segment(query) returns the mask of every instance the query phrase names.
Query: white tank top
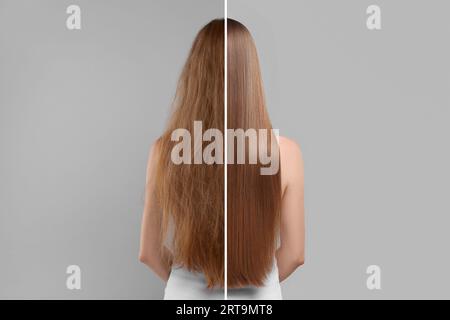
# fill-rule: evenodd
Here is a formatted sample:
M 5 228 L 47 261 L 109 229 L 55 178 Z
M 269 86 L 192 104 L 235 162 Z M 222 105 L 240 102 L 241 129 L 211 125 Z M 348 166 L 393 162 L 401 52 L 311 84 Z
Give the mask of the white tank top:
M 224 289 L 219 288 L 211 289 L 207 288 L 205 277 L 202 273 L 194 273 L 180 267 L 173 267 L 165 288 L 164 297 L 165 300 L 224 300 Z M 282 300 L 281 287 L 279 282 L 278 269 L 276 263 L 276 259 L 274 259 L 273 267 L 270 273 L 268 274 L 264 285 L 260 287 L 250 286 L 244 288 L 234 289 L 228 289 L 228 300 Z
M 224 300 L 224 289 L 217 288 L 213 289 L 207 288 L 207 281 L 202 273 L 191 272 L 181 267 L 173 266 L 168 280 L 166 284 L 164 295 L 164 300 L 182 300 L 186 299 L 197 300 Z M 237 299 L 260 300 L 282 300 L 281 287 L 279 281 L 279 276 L 275 257 L 272 269 L 266 278 L 264 286 L 258 287 L 252 286 L 236 289 L 228 289 L 228 299 L 232 300 Z M 172 251 L 173 227 L 173 222 L 169 221 L 168 235 L 165 241 L 165 246 Z M 280 244 L 279 234 L 276 239 L 276 247 L 278 248 Z

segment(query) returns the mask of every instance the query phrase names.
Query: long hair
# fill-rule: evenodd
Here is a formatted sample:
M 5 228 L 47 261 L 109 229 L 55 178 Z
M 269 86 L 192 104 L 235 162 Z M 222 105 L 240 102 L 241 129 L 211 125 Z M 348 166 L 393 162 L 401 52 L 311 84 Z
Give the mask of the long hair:
M 275 254 L 281 207 L 281 190 L 280 169 L 274 175 L 261 175 L 261 163 L 253 164 L 236 164 L 237 160 L 233 158 L 234 164 L 227 166 L 227 281 L 229 288 L 240 287 L 250 285 L 259 286 L 263 285 L 266 276 L 272 268 Z M 264 129 L 270 131 L 272 127 L 266 108 L 262 80 L 256 48 L 252 36 L 245 26 L 234 20 L 228 18 L 227 25 L 227 116 L 228 129 Z M 269 139 L 267 146 L 259 146 L 272 152 L 273 142 Z M 249 154 L 248 144 L 245 153 Z M 269 138 L 274 138 L 271 134 Z
M 176 129 L 183 128 L 193 133 L 194 121 L 202 121 L 202 130 L 217 129 L 223 132 L 224 124 L 224 19 L 211 21 L 200 30 L 194 41 L 179 80 L 173 106 L 173 111 L 165 132 L 157 141 L 159 157 L 157 173 L 157 195 L 162 209 L 161 222 L 161 238 L 167 239 L 170 227 L 173 263 L 194 271 L 202 272 L 205 276 L 208 287 L 223 286 L 224 279 L 224 164 L 189 164 L 174 164 L 171 159 L 171 151 L 175 144 L 171 139 L 172 132 Z
M 158 198 L 162 209 L 161 220 L 161 237 L 166 240 L 171 234 L 172 262 L 193 271 L 203 272 L 209 287 L 224 286 L 224 206 L 228 205 L 227 283 L 230 288 L 252 285 L 260 286 L 271 269 L 274 257 L 281 204 L 281 184 L 279 171 L 273 175 L 260 175 L 261 164 L 231 164 L 227 165 L 228 193 L 228 202 L 224 204 L 224 164 L 173 164 L 170 154 L 176 143 L 171 138 L 172 132 L 180 127 L 194 133 L 194 120 L 202 121 L 203 130 L 218 129 L 224 133 L 224 19 L 212 21 L 202 28 L 195 39 L 180 77 L 173 105 L 173 111 L 166 129 L 157 142 L 159 156 L 156 182 Z M 251 35 L 243 25 L 228 18 L 228 46 L 227 50 L 228 62 L 227 129 L 272 129 L 265 104 L 260 70 L 255 46 Z M 272 148 L 270 138 L 266 149 Z M 249 155 L 249 149 L 247 144 L 245 152 Z

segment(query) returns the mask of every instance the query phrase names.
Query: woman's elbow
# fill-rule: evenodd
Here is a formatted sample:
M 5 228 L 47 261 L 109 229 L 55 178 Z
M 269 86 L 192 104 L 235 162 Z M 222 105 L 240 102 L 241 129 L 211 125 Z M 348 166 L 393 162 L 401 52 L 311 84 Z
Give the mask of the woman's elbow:
M 141 252 L 140 254 L 139 252 L 139 256 L 138 258 L 140 262 L 148 265 L 149 261 L 149 259 L 148 255 Z
M 152 252 L 147 252 L 145 253 L 140 253 L 139 256 L 139 261 L 147 266 L 152 269 L 159 264 L 157 255 L 150 253 Z
M 305 261 L 305 258 L 303 253 L 299 253 L 301 254 L 296 255 L 294 259 L 294 263 L 296 267 L 300 267 L 300 266 L 304 265 Z

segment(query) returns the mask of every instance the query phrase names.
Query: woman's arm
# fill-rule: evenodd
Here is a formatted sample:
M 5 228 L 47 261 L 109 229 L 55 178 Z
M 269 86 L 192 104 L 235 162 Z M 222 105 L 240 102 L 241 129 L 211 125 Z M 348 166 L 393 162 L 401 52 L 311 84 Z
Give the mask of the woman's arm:
M 280 138 L 282 181 L 286 181 L 282 201 L 282 206 L 280 232 L 280 246 L 276 253 L 277 263 L 280 282 L 284 280 L 294 272 L 299 266 L 303 265 L 304 261 L 305 232 L 304 215 L 304 175 L 302 155 L 299 146 L 294 142 L 285 138 Z
M 160 225 L 161 209 L 157 202 L 155 186 L 157 153 L 156 144 L 151 147 L 147 166 L 146 185 L 144 208 L 142 220 L 139 259 L 140 261 L 149 267 L 161 278 L 165 281 L 168 279 L 171 268 L 171 259 L 169 250 L 165 248 L 161 250 L 162 239 L 160 233 Z

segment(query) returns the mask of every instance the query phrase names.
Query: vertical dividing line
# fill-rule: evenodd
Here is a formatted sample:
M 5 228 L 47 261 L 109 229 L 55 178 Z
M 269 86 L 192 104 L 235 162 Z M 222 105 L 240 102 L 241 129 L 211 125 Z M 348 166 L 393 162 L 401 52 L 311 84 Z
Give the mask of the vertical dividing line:
M 228 299 L 227 270 L 227 156 L 228 154 L 227 149 L 228 145 L 227 132 L 227 69 L 228 71 L 227 64 L 227 0 L 224 0 L 224 162 L 223 160 L 224 166 L 224 299 L 227 300 Z

